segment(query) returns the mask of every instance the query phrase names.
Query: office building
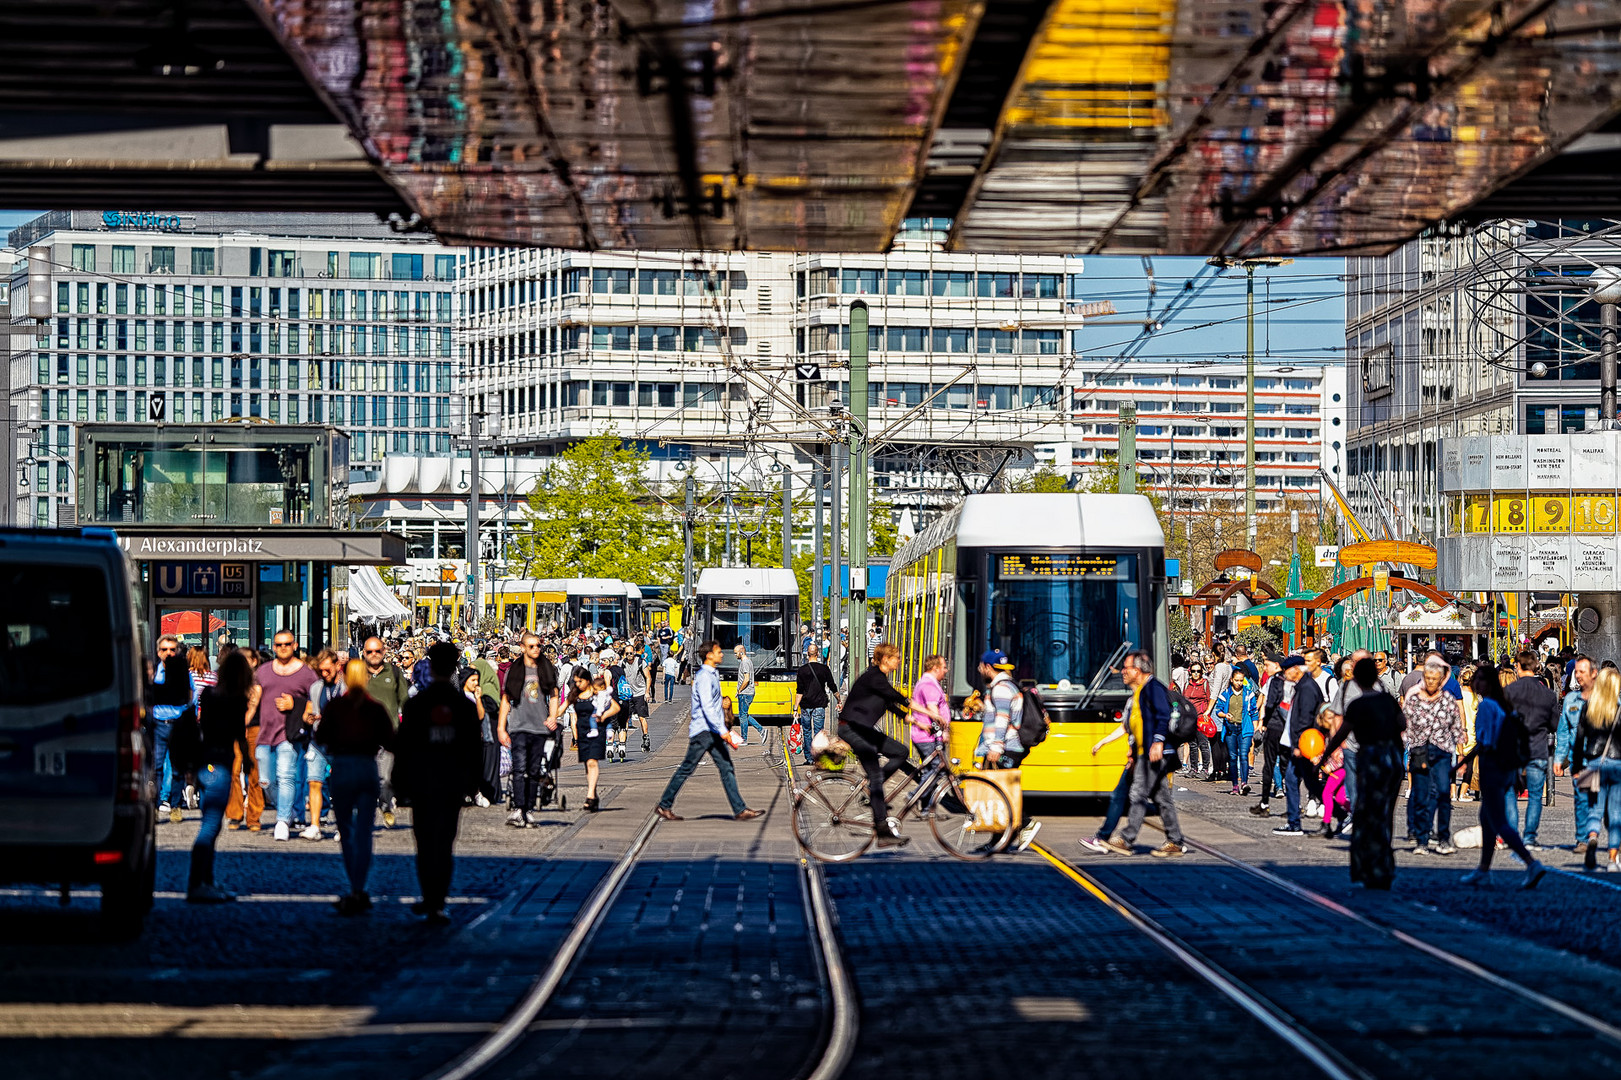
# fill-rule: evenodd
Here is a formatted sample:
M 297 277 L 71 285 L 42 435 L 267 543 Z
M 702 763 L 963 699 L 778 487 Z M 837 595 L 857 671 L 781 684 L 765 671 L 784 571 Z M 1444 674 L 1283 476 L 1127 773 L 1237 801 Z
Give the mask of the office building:
M 1598 266 L 1621 266 L 1621 222 L 1587 219 L 1543 222 L 1494 221 L 1469 233 L 1443 233 L 1419 239 L 1384 257 L 1348 259 L 1346 295 L 1348 496 L 1367 524 L 1409 539 L 1433 541 L 1440 525 L 1438 440 L 1462 435 L 1570 433 L 1593 429 L 1599 422 L 1599 309 L 1587 280 Z
M 194 214 L 56 211 L 12 231 L 8 241 L 18 256 L 43 249 L 51 267 L 50 316 L 33 337 L 13 337 L 9 390 L 23 463 L 14 476 L 19 521 L 42 525 L 71 522 L 74 432 L 77 424 L 161 420 L 172 423 L 243 422 L 330 424 L 348 432 L 355 461 L 376 461 L 388 454 L 450 456 L 458 417 L 455 331 L 461 254 L 423 236 L 394 233 L 386 224 L 366 215 L 198 213 Z M 22 291 L 27 258 L 19 259 L 11 288 Z

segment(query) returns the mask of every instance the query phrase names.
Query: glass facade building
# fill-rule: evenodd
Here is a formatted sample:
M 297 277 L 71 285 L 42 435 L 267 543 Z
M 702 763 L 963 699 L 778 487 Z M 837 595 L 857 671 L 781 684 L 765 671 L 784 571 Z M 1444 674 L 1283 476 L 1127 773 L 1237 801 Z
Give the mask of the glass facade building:
M 19 523 L 57 524 L 77 479 L 70 474 L 77 424 L 131 422 L 208 423 L 226 421 L 332 425 L 348 433 L 356 461 L 376 461 L 388 454 L 450 456 L 458 381 L 458 290 L 464 254 L 423 237 L 395 234 L 374 218 L 360 215 L 224 214 L 161 215 L 164 229 L 124 228 L 121 215 L 58 211 L 12 231 L 12 247 L 48 250 L 51 264 L 50 315 L 27 351 L 13 351 L 11 389 L 17 420 L 30 431 L 27 464 L 16 479 Z

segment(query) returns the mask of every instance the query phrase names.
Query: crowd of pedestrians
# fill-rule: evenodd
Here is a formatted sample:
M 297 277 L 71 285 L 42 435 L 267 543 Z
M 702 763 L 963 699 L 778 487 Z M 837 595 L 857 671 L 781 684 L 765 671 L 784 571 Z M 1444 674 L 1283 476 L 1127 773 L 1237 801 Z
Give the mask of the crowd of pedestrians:
M 1156 855 L 1180 854 L 1169 787 L 1155 774 L 1153 753 L 1164 711 L 1186 709 L 1198 716 L 1198 732 L 1182 747 L 1172 766 L 1182 782 L 1203 781 L 1234 797 L 1257 796 L 1251 814 L 1284 820 L 1271 830 L 1276 836 L 1348 837 L 1353 882 L 1379 890 L 1391 886 L 1398 843 L 1414 855 L 1444 859 L 1459 854 L 1453 811 L 1459 803 L 1477 803 L 1482 837 L 1477 868 L 1463 876 L 1464 884 L 1483 885 L 1499 845 L 1512 851 L 1525 866 L 1524 887 L 1534 887 L 1543 877 L 1543 808 L 1554 800 L 1550 784 L 1569 776 L 1575 817 L 1572 846 L 1588 868 L 1621 871 L 1621 741 L 1613 738 L 1621 690 L 1616 664 L 1566 652 L 1546 658 L 1530 650 L 1499 663 L 1450 659 L 1437 650 L 1416 656 L 1405 667 L 1385 650 L 1357 650 L 1332 661 L 1324 649 L 1254 655 L 1241 644 L 1175 658 L 1166 692 L 1136 690 L 1123 727 L 1098 744 L 1129 737 L 1130 760 L 1100 834 L 1081 842 L 1089 850 L 1129 855 L 1136 833 L 1130 819 L 1150 803 L 1157 804 L 1169 839 Z M 1396 837 L 1396 804 L 1405 790 L 1406 804 L 1400 839 Z M 1142 677 L 1128 658 L 1127 686 Z M 1117 838 L 1112 834 L 1122 815 L 1129 823 Z
M 160 792 L 159 819 L 179 824 L 186 809 L 198 810 L 202 822 L 191 853 L 188 899 L 202 904 L 235 899 L 214 877 L 214 849 L 226 828 L 271 836 L 275 842 L 338 840 L 349 890 L 336 904 L 344 915 L 361 914 L 372 906 L 366 888 L 375 828 L 394 828 L 399 807 L 410 806 L 422 898 L 417 913 L 442 922 L 452 871 L 451 855 L 463 807 L 505 807 L 509 826 L 528 829 L 543 808 L 562 804 L 557 781 L 565 749 L 572 746 L 586 776 L 585 811 L 600 810 L 599 777 L 605 763 L 628 761 L 635 733 L 642 753 L 651 751 L 648 717 L 661 689 L 668 700 L 685 677 L 682 633 L 665 629 L 627 640 L 587 630 L 476 639 L 462 646 L 429 637 L 364 641 L 356 658 L 330 649 L 309 654 L 289 629 L 274 634 L 270 649 L 253 650 L 223 639 L 214 658 L 168 634 L 158 640 L 148 674 L 154 769 Z

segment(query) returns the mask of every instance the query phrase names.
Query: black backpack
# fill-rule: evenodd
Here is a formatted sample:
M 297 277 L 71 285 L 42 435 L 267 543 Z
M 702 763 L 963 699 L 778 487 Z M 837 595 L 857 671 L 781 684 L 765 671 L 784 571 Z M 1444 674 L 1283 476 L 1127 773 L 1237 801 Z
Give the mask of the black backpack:
M 171 725 L 168 743 L 168 757 L 175 773 L 180 774 L 196 773 L 203 765 L 203 743 L 196 707 L 188 707 Z
M 1199 716 L 1197 709 L 1175 687 L 1166 687 L 1171 711 L 1171 718 L 1168 727 L 1167 741 L 1173 745 L 1182 745 L 1192 741 L 1196 735 Z
M 1531 759 L 1528 729 L 1517 711 L 1511 708 L 1507 711 L 1494 748 L 1495 759 L 1504 769 L 1515 770 L 1524 768 Z
M 1021 688 L 1022 709 L 1020 724 L 1017 730 L 1020 745 L 1027 753 L 1047 738 L 1050 727 L 1050 718 L 1045 704 L 1039 692 L 1033 687 Z

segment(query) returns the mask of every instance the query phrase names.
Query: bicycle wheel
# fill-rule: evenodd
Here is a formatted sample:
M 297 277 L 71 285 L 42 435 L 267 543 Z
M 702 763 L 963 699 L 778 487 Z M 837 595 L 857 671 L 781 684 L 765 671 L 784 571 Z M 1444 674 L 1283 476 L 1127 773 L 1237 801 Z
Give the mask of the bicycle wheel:
M 936 839 L 947 852 L 960 859 L 971 861 L 985 859 L 1000 849 L 1012 835 L 1012 806 L 1006 794 L 995 785 L 980 777 L 961 776 L 941 785 L 929 809 L 930 826 Z
M 804 850 L 822 862 L 843 862 L 856 858 L 871 846 L 875 838 L 871 809 L 867 801 L 865 785 L 840 775 L 824 774 L 815 777 L 794 795 L 794 825 L 796 837 Z

